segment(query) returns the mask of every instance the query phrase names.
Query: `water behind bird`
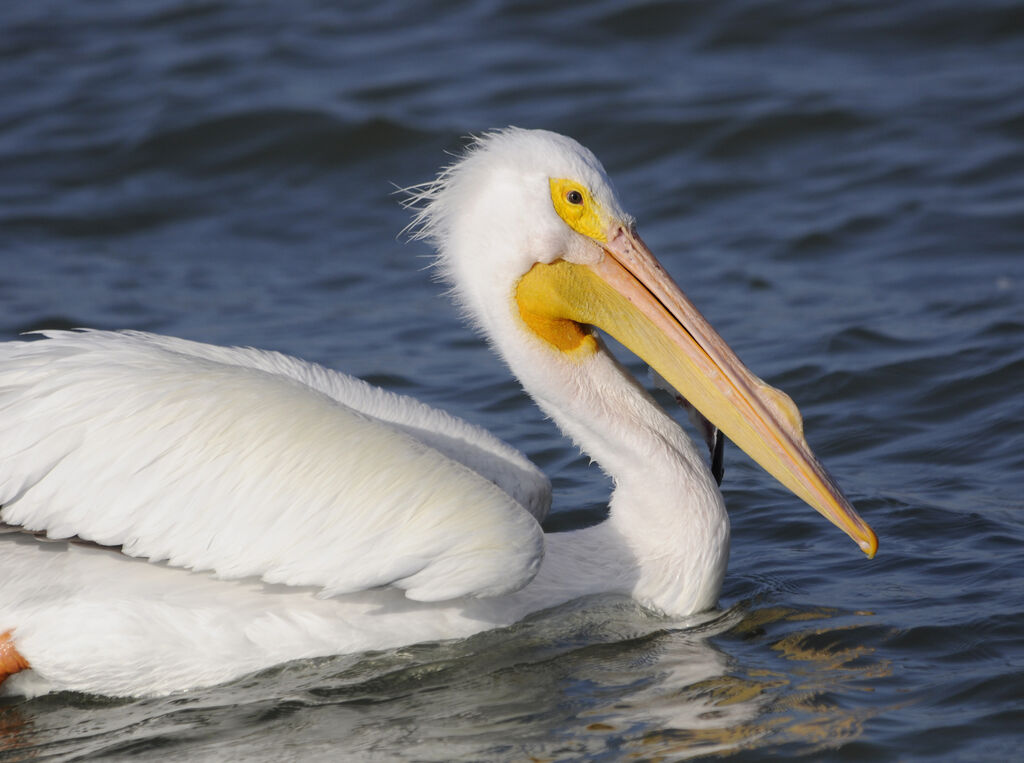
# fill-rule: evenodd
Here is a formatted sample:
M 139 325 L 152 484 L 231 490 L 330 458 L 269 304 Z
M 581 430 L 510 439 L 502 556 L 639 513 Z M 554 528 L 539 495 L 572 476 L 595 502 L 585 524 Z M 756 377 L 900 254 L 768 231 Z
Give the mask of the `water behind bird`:
M 0 328 L 5 337 L 40 326 L 137 328 L 213 342 L 278 349 L 367 378 L 482 424 L 526 452 L 553 477 L 558 529 L 599 521 L 606 509 L 609 482 L 553 429 L 430 281 L 429 252 L 398 235 L 407 221 L 393 190 L 429 179 L 466 132 L 513 123 L 571 133 L 601 157 L 650 247 L 751 369 L 798 401 L 810 443 L 881 537 L 878 558 L 868 562 L 842 535 L 773 482 L 734 448 L 727 449 L 724 491 L 733 521 L 733 549 L 720 612 L 703 624 L 668 622 L 620 598 L 589 599 L 465 641 L 290 664 L 222 686 L 166 698 L 122 701 L 59 694 L 0 707 L 3 759 L 151 756 L 166 760 L 395 759 L 678 759 L 727 750 L 738 756 L 1007 759 L 1018 754 L 1024 682 L 1020 574 L 1022 448 L 1024 169 L 1024 35 L 1017 10 L 1001 3 L 771 6 L 739 0 L 700 6 L 646 3 L 422 5 L 194 4 L 170 1 L 136 6 L 22 3 L 6 9 L 0 56 Z

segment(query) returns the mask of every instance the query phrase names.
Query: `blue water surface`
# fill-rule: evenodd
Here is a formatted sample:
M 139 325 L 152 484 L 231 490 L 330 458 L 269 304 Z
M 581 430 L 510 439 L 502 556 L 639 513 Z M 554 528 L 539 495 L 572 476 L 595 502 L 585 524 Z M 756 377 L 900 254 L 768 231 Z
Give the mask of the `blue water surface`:
M 145 329 L 204 341 L 272 348 L 347 371 L 478 422 L 524 451 L 549 473 L 556 489 L 552 527 L 576 527 L 603 517 L 611 483 L 554 429 L 447 301 L 429 271 L 429 250 L 400 235 L 408 220 L 395 189 L 430 179 L 470 133 L 511 124 L 570 133 L 601 157 L 652 249 L 750 368 L 800 403 L 809 440 L 881 539 L 878 557 L 869 561 L 844 536 L 730 447 L 723 489 L 733 522 L 733 550 L 718 617 L 700 630 L 679 628 L 616 598 L 574 603 L 517 626 L 460 642 L 292 664 L 224 686 L 160 699 L 124 701 L 61 694 L 0 705 L 0 759 L 149 758 L 164 760 L 675 760 L 706 755 L 851 760 L 999 760 L 1020 758 L 1024 713 L 1024 9 L 1014 2 L 592 2 L 254 3 L 230 1 L 6 3 L 0 14 L 0 339 L 45 326 Z

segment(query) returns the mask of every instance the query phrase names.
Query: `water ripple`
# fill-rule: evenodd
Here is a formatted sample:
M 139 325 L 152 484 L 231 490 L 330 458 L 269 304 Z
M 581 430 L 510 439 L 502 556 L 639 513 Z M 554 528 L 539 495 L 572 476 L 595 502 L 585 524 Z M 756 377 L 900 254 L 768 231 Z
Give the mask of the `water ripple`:
M 1020 574 L 1024 345 L 1021 253 L 1024 249 L 1024 111 L 1022 10 L 1015 3 L 793 3 L 549 2 L 252 4 L 161 0 L 149 3 L 11 3 L 0 38 L 0 327 L 5 336 L 40 326 L 151 329 L 207 341 L 272 347 L 351 372 L 479 422 L 524 450 L 552 476 L 556 502 L 548 530 L 576 529 L 606 517 L 612 484 L 547 421 L 431 283 L 424 246 L 397 237 L 407 220 L 393 189 L 427 180 L 471 132 L 512 123 L 573 133 L 602 157 L 650 246 L 754 372 L 790 392 L 802 410 L 809 440 L 881 538 L 878 558 L 864 560 L 848 539 L 729 446 L 723 490 L 732 519 L 733 546 L 720 619 L 707 624 L 667 622 L 626 601 L 590 600 L 470 641 L 292 664 L 221 687 L 169 698 L 118 702 L 66 695 L 0 705 L 0 758 L 148 756 L 169 760 L 335 760 L 340 753 L 372 759 L 670 759 L 729 754 L 734 758 L 1002 760 L 1018 757 L 1024 693 Z

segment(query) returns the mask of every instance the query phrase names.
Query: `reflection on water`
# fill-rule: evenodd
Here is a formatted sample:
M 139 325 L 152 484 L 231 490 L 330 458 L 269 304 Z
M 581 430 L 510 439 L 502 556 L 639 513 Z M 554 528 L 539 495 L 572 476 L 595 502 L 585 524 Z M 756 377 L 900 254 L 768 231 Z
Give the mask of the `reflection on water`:
M 859 625 L 818 626 L 806 630 L 802 625 L 770 642 L 771 648 L 786 661 L 799 663 L 778 670 L 761 664 L 759 657 L 750 665 L 733 657 L 724 671 L 707 679 L 679 687 L 675 701 L 699 713 L 697 723 L 669 724 L 647 733 L 629 745 L 637 757 L 673 759 L 785 744 L 791 752 L 811 755 L 833 749 L 862 735 L 864 721 L 879 709 L 849 708 L 834 700 L 834 691 L 862 681 L 891 675 L 891 666 L 873 658 L 874 648 L 858 639 Z M 784 607 L 766 607 L 749 611 L 726 635 L 748 640 L 775 626 L 787 628 L 799 623 L 830 620 L 839 613 L 826 609 L 802 611 Z
M 163 759 L 230 754 L 256 760 L 279 758 L 281 749 L 303 749 L 303 759 L 330 759 L 342 737 L 349 755 L 382 756 L 413 746 L 424 759 L 564 759 L 614 754 L 625 759 L 676 759 L 780 746 L 811 755 L 859 737 L 864 721 L 879 710 L 845 706 L 835 698 L 843 692 L 891 674 L 891 665 L 874 657 L 875 626 L 851 624 L 836 610 L 741 605 L 702 620 L 679 623 L 650 616 L 628 600 L 601 597 L 560 607 L 512 627 L 457 642 L 413 646 L 382 653 L 298 662 L 206 691 L 162 699 L 112 702 L 60 694 L 0 709 L 0 746 L 9 760 L 84 748 L 109 756 L 158 749 Z M 273 755 L 264 746 L 267 734 L 276 740 Z
M 1018 3 L 807 3 L 721 2 L 465 3 L 202 3 L 162 0 L 158 3 L 5 3 L 0 48 L 0 326 L 4 340 L 39 324 L 147 329 L 206 341 L 277 349 L 378 381 L 477 422 L 527 452 L 554 480 L 554 528 L 574 528 L 603 517 L 610 485 L 543 417 L 422 272 L 424 251 L 394 238 L 409 220 L 389 192 L 430 178 L 464 133 L 514 123 L 571 133 L 598 154 L 664 265 L 750 367 L 799 402 L 811 442 L 883 541 L 872 562 L 730 448 L 723 490 L 734 525 L 724 602 L 754 599 L 725 622 L 697 632 L 608 601 L 554 612 L 516 628 L 454 644 L 294 664 L 221 687 L 169 698 L 115 702 L 66 694 L 0 706 L 0 758 L 136 755 L 159 759 L 336 760 L 340 749 L 363 759 L 682 758 L 702 754 L 821 758 L 843 743 L 843 758 L 1004 760 L 1017 757 L 1024 720 L 1024 649 L 1020 554 L 1024 351 L 1021 256 L 1024 246 L 1024 36 Z
M 20 750 L 31 746 L 34 733 L 34 720 L 31 715 L 26 716 L 17 705 L 7 707 L 0 707 L 0 752 L 7 753 Z M 30 749 L 18 756 L 21 760 L 36 756 L 35 750 Z

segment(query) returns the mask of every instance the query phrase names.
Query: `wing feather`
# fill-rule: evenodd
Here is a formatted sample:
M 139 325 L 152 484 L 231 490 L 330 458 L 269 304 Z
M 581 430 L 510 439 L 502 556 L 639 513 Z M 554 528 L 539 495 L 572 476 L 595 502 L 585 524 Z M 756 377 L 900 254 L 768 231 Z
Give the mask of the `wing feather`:
M 120 545 L 125 553 L 232 578 L 257 576 L 268 582 L 320 586 L 328 596 L 388 584 L 405 588 L 410 599 L 435 600 L 467 595 L 493 595 L 517 589 L 533 577 L 543 552 L 543 536 L 535 519 L 494 482 L 409 433 L 409 424 L 390 424 L 347 405 L 323 389 L 331 383 L 343 388 L 346 377 L 313 385 L 308 378 L 331 373 L 276 354 L 201 345 L 147 335 L 106 332 L 52 332 L 42 341 L 0 343 L 0 520 L 59 538 L 75 536 L 107 545 Z
M 355 377 L 280 353 L 247 347 L 225 347 L 195 342 L 178 338 L 133 331 L 111 332 L 119 341 L 132 342 L 232 365 L 240 365 L 293 379 L 338 401 L 355 410 L 392 425 L 488 478 L 512 496 L 540 521 L 546 517 L 551 505 L 551 486 L 547 476 L 517 450 L 495 437 L 488 431 L 410 397 L 384 390 Z M 85 332 L 101 340 L 108 332 Z M 40 332 L 55 339 L 63 332 Z

